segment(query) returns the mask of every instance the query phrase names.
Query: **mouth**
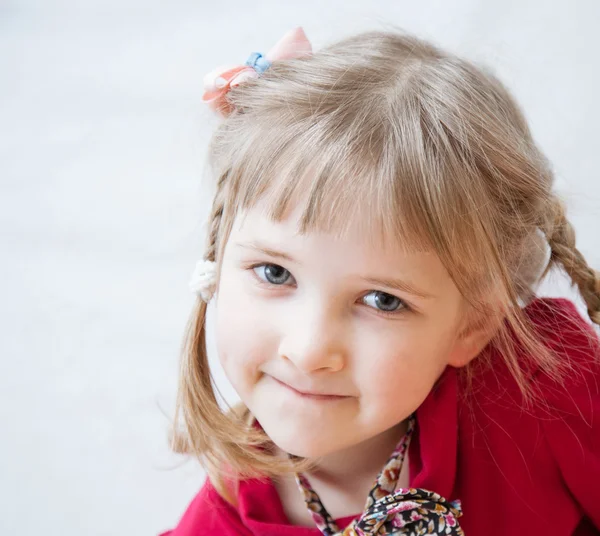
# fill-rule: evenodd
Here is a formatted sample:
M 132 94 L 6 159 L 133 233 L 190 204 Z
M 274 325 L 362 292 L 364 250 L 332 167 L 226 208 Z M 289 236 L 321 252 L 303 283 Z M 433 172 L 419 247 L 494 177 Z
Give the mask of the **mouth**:
M 301 398 L 317 401 L 329 401 L 333 402 L 350 398 L 349 396 L 326 394 L 320 394 L 300 391 L 281 381 L 275 378 L 273 378 L 277 383 Z

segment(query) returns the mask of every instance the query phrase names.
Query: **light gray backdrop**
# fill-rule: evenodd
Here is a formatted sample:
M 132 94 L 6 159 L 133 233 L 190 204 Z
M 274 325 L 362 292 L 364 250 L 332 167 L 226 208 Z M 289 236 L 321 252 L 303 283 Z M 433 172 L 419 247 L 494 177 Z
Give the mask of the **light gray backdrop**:
M 208 189 L 201 183 L 207 139 L 216 120 L 200 103 L 203 75 L 218 64 L 244 62 L 251 50 L 267 51 L 286 30 L 301 24 L 316 48 L 352 32 L 394 23 L 493 67 L 523 103 L 537 139 L 554 162 L 559 187 L 568 199 L 581 250 L 600 268 L 599 106 L 600 84 L 600 3 L 596 0 L 382 0 L 231 1 L 219 2 L 172 0 L 0 0 L 0 490 L 0 535 L 151 535 L 174 525 L 203 481 L 197 464 L 185 462 L 167 451 L 166 432 L 173 407 L 181 335 L 194 299 L 186 285 L 203 243 L 202 225 L 209 203 Z M 545 294 L 569 293 L 566 282 L 557 277 L 542 288 Z M 220 384 L 229 398 L 235 397 L 217 369 Z

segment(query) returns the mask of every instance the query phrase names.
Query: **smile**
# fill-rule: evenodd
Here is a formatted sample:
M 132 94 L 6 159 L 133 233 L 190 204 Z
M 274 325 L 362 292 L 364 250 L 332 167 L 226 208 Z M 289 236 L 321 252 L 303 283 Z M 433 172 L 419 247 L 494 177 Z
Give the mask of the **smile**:
M 351 397 L 347 396 L 337 395 L 308 393 L 300 391 L 292 387 L 287 384 L 280 381 L 275 378 L 273 378 L 279 385 L 285 388 L 289 391 L 302 398 L 316 401 L 320 401 L 324 402 L 328 401 L 332 402 L 346 399 Z

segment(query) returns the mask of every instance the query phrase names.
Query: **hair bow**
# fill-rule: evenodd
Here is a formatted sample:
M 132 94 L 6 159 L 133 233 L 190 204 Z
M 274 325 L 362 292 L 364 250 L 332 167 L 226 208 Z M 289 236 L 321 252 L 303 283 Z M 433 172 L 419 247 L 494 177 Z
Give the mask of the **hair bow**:
M 427 490 L 410 488 L 412 489 L 399 489 L 392 494 L 383 497 L 374 502 L 363 514 L 343 531 L 334 536 L 371 536 L 389 534 L 435 534 L 453 536 L 465 536 L 457 520 L 462 514 L 462 508 L 459 500 L 451 502 L 436 493 Z
M 302 28 L 298 27 L 286 33 L 266 55 L 253 52 L 244 65 L 228 66 L 221 66 L 208 73 L 204 78 L 204 94 L 202 98 L 212 109 L 225 115 L 231 113 L 231 106 L 227 101 L 226 96 L 230 88 L 238 85 L 249 79 L 257 78 L 270 67 L 273 61 L 296 58 L 312 54 L 312 47 Z

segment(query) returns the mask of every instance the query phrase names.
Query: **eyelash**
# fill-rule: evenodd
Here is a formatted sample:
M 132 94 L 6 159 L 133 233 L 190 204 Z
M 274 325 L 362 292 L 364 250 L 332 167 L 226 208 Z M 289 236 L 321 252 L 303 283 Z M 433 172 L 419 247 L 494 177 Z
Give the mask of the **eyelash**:
M 379 314 L 388 317 L 397 317 L 403 313 L 411 311 L 411 308 L 406 301 L 386 292 L 373 290 L 364 295 L 363 298 L 375 292 L 379 292 L 397 299 L 401 302 L 402 306 L 398 309 L 394 311 L 386 311 L 372 307 L 366 304 L 362 304 Z M 262 279 L 256 274 L 255 269 L 259 267 L 274 266 L 282 269 L 289 273 L 289 274 L 293 279 L 293 275 L 286 269 L 278 264 L 261 262 L 249 265 L 245 268 L 251 271 L 252 275 L 261 286 L 268 288 L 290 286 L 285 284 L 278 285 L 264 280 Z

